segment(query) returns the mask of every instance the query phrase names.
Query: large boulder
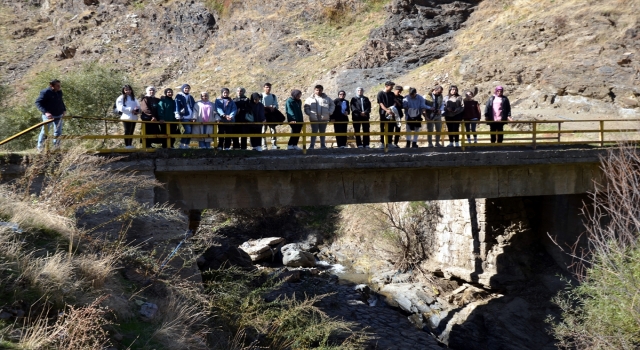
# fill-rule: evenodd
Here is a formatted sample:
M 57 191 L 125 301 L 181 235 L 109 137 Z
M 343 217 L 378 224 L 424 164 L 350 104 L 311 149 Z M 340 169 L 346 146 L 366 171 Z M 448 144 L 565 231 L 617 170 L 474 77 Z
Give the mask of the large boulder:
M 213 270 L 217 270 L 221 268 L 226 268 L 234 266 L 246 270 L 250 270 L 255 268 L 252 263 L 251 257 L 243 250 L 225 243 L 221 245 L 209 247 L 197 261 L 198 266 L 201 271 Z
M 283 265 L 291 267 L 315 267 L 316 263 L 315 256 L 312 254 L 301 249 L 299 244 L 288 244 L 282 247 L 281 250 L 283 258 Z
M 246 242 L 239 246 L 239 248 L 248 254 L 253 262 L 264 260 L 270 258 L 275 255 L 284 243 L 285 239 L 280 237 L 270 237 L 254 240 L 250 240 Z

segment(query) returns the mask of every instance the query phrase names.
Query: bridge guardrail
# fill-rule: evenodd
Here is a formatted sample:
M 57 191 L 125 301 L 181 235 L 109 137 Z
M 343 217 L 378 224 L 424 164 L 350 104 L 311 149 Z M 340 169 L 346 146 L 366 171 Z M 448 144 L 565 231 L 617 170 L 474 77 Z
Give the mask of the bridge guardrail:
M 273 134 L 219 133 L 219 125 L 230 125 L 222 122 L 161 122 L 136 120 L 127 122 L 142 124 L 146 123 L 172 125 L 213 125 L 213 134 L 171 134 L 169 126 L 166 134 L 145 134 L 144 128 L 140 127 L 140 135 L 113 134 L 109 135 L 62 135 L 57 139 L 94 140 L 145 139 L 176 139 L 188 136 L 188 138 L 213 138 L 212 149 L 217 150 L 219 138 L 256 137 L 262 138 L 299 136 L 303 154 L 307 151 L 308 138 L 312 136 L 326 136 L 329 142 L 335 142 L 335 136 L 345 136 L 352 140 L 357 136 L 383 136 L 384 152 L 389 152 L 388 137 L 418 135 L 418 143 L 427 141 L 424 136 L 441 136 L 444 145 L 444 138 L 449 135 L 460 135 L 460 147 L 463 151 L 470 147 L 528 146 L 535 149 L 539 146 L 554 145 L 587 144 L 602 147 L 620 142 L 640 142 L 640 119 L 607 119 L 605 120 L 534 120 L 501 122 L 483 121 L 474 122 L 479 126 L 494 123 L 502 123 L 518 130 L 498 131 L 483 131 L 467 132 L 464 125 L 470 121 L 451 122 L 451 121 L 421 121 L 421 131 L 415 132 L 400 131 L 389 132 L 387 126 L 384 131 L 357 132 L 349 130 L 345 133 L 328 132 L 314 133 L 307 130 L 311 124 L 346 124 L 350 126 L 356 123 L 362 124 L 367 122 L 352 121 L 344 122 L 297 122 L 304 125 L 300 133 L 280 132 Z M 98 148 L 93 150 L 100 153 L 113 152 L 154 152 L 157 148 L 140 148 L 128 149 L 116 148 Z M 0 142 L 1 146 L 27 134 L 54 120 L 39 123 L 7 139 Z M 77 116 L 66 116 L 63 120 L 86 119 L 120 123 L 121 119 Z M 430 123 L 442 123 L 442 132 L 423 131 L 425 125 Z M 606 128 L 606 123 L 634 123 L 633 127 L 625 128 Z M 482 136 L 503 135 L 505 143 L 490 143 L 488 138 Z M 446 131 L 446 123 L 461 123 L 459 132 Z M 289 123 L 265 123 L 232 123 L 236 125 L 280 125 L 285 126 Z M 371 126 L 386 124 L 396 124 L 396 121 L 368 121 Z M 468 135 L 479 135 L 478 142 L 473 144 L 467 141 Z M 562 125 L 576 125 L 575 129 L 568 129 Z M 563 135 L 573 135 L 568 138 L 562 139 Z M 610 137 L 617 134 L 623 137 Z M 593 123 L 598 126 L 593 128 Z

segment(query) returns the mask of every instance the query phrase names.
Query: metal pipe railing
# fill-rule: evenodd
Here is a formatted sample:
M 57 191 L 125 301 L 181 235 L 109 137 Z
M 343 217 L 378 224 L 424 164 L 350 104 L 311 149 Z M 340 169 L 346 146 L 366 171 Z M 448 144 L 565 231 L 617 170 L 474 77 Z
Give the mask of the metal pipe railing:
M 285 137 L 299 136 L 302 144 L 302 153 L 307 154 L 308 137 L 324 136 L 329 138 L 329 142 L 335 142 L 335 137 L 345 136 L 352 140 L 357 136 L 380 137 L 385 154 L 389 149 L 389 138 L 418 135 L 418 142 L 426 142 L 425 136 L 435 137 L 439 135 L 443 139 L 450 135 L 457 135 L 461 138 L 460 147 L 464 152 L 468 147 L 489 146 L 529 146 L 535 149 L 540 146 L 555 145 L 586 144 L 596 145 L 601 147 L 621 141 L 640 142 L 640 134 L 637 130 L 640 126 L 640 119 L 609 119 L 605 120 L 563 120 L 517 121 L 499 122 L 509 126 L 529 126 L 531 130 L 483 131 L 467 132 L 465 126 L 469 121 L 452 122 L 448 121 L 422 121 L 421 126 L 431 123 L 443 123 L 443 128 L 441 132 L 420 131 L 416 132 L 398 131 L 390 132 L 388 126 L 382 131 L 372 130 L 366 133 L 350 131 L 339 133 L 334 132 L 314 133 L 307 132 L 307 127 L 312 124 L 344 124 L 353 125 L 354 121 L 342 122 L 300 122 L 303 126 L 300 133 L 278 132 L 274 134 L 252 133 L 220 133 L 219 127 L 230 123 L 214 122 L 174 122 L 126 121 L 141 124 L 162 124 L 167 125 L 165 134 L 145 134 L 145 128 L 141 126 L 139 135 L 65 135 L 58 137 L 62 139 L 93 140 L 113 140 L 129 138 L 142 139 L 175 139 L 185 137 L 196 139 L 203 138 L 212 138 L 214 148 L 219 146 L 218 142 L 219 138 L 265 138 L 274 136 L 278 138 Z M 213 125 L 212 133 L 202 134 L 172 134 L 170 125 L 188 125 Z M 53 121 L 51 120 L 39 123 L 12 136 L 0 142 L 0 145 L 4 145 L 37 129 Z M 478 138 L 478 143 L 467 142 L 467 137 L 476 136 L 484 136 L 503 135 L 505 143 L 488 143 L 489 138 Z M 605 122 L 635 123 L 633 128 L 623 129 L 619 128 L 605 129 Z M 119 119 L 93 117 L 75 117 L 64 117 L 64 119 L 79 119 L 100 120 L 119 123 Z M 460 123 L 460 132 L 450 132 L 445 129 L 447 123 Z M 287 123 L 233 123 L 233 125 L 286 125 Z M 374 126 L 384 124 L 398 123 L 395 121 L 368 121 Z M 122 151 L 118 148 L 101 148 L 96 151 Z M 154 151 L 152 149 L 139 148 L 125 151 Z M 498 122 L 478 121 L 479 126 Z M 563 125 L 570 125 L 576 128 L 563 129 Z M 572 135 L 574 137 L 562 139 L 562 135 Z M 624 137 L 611 138 L 611 136 L 617 134 Z M 597 128 L 590 128 L 593 123 L 597 124 Z M 625 137 L 625 132 L 630 134 Z M 354 123 L 364 123 L 358 121 Z

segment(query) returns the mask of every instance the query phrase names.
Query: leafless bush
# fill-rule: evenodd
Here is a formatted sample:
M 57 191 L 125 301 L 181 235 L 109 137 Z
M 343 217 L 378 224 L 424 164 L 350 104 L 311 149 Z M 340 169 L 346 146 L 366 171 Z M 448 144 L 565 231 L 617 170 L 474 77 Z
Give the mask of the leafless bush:
M 590 264 L 589 257 L 595 255 L 604 257 L 611 256 L 618 252 L 623 252 L 637 247 L 640 230 L 640 155 L 636 147 L 624 145 L 616 149 L 610 150 L 606 157 L 601 157 L 601 167 L 604 177 L 601 181 L 596 183 L 594 190 L 590 195 L 593 206 L 582 211 L 588 220 L 586 232 L 589 244 L 589 250 L 575 255 L 579 260 L 576 271 L 579 278 L 584 281 L 584 272 Z
M 562 309 L 562 320 L 558 322 L 552 318 L 547 321 L 553 325 L 553 333 L 558 340 L 558 346 L 567 349 L 637 349 L 640 342 L 640 307 L 636 300 L 640 292 L 640 247 L 637 242 L 640 232 L 640 154 L 635 146 L 624 145 L 610 151 L 601 159 L 603 178 L 596 184 L 591 196 L 592 204 L 582 211 L 587 219 L 586 231 L 588 246 L 585 250 L 579 251 L 574 250 L 572 255 L 577 262 L 574 267 L 574 273 L 581 284 L 574 289 L 561 292 L 553 301 Z
M 438 207 L 434 204 L 429 204 L 422 202 L 406 202 L 402 203 L 387 203 L 372 206 L 375 212 L 379 214 L 376 218 L 385 235 L 392 243 L 395 251 L 389 253 L 393 254 L 396 267 L 402 270 L 407 270 L 419 266 L 420 263 L 427 259 L 434 249 L 435 239 L 435 221 L 431 220 L 438 212 Z

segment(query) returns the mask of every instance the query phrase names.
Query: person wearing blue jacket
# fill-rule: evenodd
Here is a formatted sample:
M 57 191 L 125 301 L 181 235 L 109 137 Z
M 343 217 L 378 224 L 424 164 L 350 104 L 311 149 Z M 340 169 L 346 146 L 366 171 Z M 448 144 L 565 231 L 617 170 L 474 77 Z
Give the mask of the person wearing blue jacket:
M 215 100 L 215 108 L 221 120 L 219 127 L 218 133 L 222 135 L 227 134 L 233 134 L 234 128 L 235 116 L 237 112 L 237 107 L 234 101 L 229 96 L 229 88 L 221 88 L 221 97 Z M 232 139 L 231 137 L 219 137 L 218 149 L 230 150 Z
M 37 147 L 38 151 L 42 151 L 46 137 L 47 132 L 50 124 L 53 124 L 54 147 L 59 147 L 60 143 L 59 137 L 62 135 L 63 122 L 62 117 L 66 116 L 66 107 L 63 100 L 63 94 L 61 90 L 61 82 L 56 79 L 49 82 L 49 87 L 41 91 L 38 98 L 36 99 L 35 104 L 38 109 L 42 114 L 42 122 L 54 119 L 52 123 L 44 125 L 38 138 Z
M 183 122 L 191 122 L 195 121 L 196 117 L 193 112 L 195 105 L 195 99 L 190 94 L 190 90 L 191 88 L 189 84 L 183 84 L 181 87 L 181 91 L 175 98 L 175 110 L 174 114 L 176 119 Z M 183 137 L 180 142 L 180 149 L 188 149 L 191 139 Z M 184 124 L 184 134 L 187 135 L 192 133 L 192 124 Z
M 406 117 L 406 148 L 417 148 L 419 147 L 417 143 L 418 139 L 418 132 L 420 131 L 422 119 L 422 115 L 426 115 L 427 110 L 432 110 L 432 107 L 428 106 L 424 97 L 418 94 L 416 88 L 410 88 L 409 93 L 403 100 L 404 113 Z

